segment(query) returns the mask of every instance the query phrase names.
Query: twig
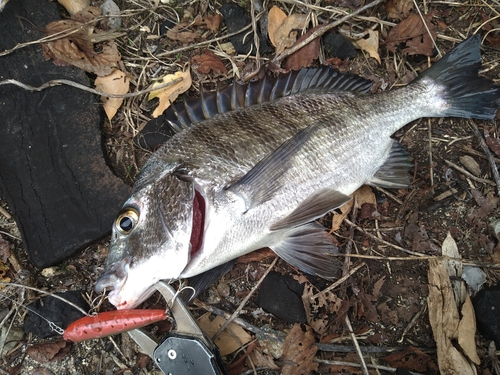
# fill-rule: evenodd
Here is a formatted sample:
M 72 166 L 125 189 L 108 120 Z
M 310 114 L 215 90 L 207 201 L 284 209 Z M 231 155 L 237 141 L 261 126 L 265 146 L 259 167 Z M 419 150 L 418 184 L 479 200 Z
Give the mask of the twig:
M 9 212 L 2 207 L 0 205 L 0 214 L 4 215 L 7 219 L 11 219 L 12 217 Z
M 315 358 L 314 360 L 315 362 L 324 364 L 331 365 L 346 367 L 353 367 L 360 368 L 361 366 L 360 364 L 342 361 L 336 361 L 319 359 Z M 398 369 L 392 367 L 379 365 L 367 364 L 366 367 L 368 368 L 380 370 L 389 371 L 393 373 Z M 424 374 L 410 371 L 409 373 L 413 375 L 426 375 Z
M 455 169 L 469 178 L 477 182 L 483 183 L 495 186 L 495 182 L 477 177 L 472 174 L 466 170 L 457 165 L 450 161 L 446 160 L 444 160 L 446 164 Z
M 355 16 L 365 11 L 366 10 L 376 6 L 385 1 L 386 0 L 376 0 L 362 7 L 343 17 L 337 21 L 327 24 L 323 25 L 320 27 L 308 37 L 301 42 L 284 51 L 283 53 L 275 57 L 272 61 L 275 65 L 279 65 L 282 60 L 300 49 L 315 39 L 321 36 L 331 29 L 340 25 Z
M 405 337 L 408 332 L 416 323 L 419 317 L 424 313 L 427 308 L 427 304 L 423 304 L 420 310 L 414 316 L 409 323 L 405 328 L 399 340 L 398 341 L 397 339 L 398 343 L 402 343 Z
M 345 275 L 323 290 L 316 294 L 311 297 L 311 299 L 315 299 L 316 298 L 321 294 L 323 294 L 330 291 L 334 289 L 341 284 L 355 273 L 357 270 L 366 265 L 364 262 L 362 262 L 352 269 Z M 342 255 L 346 256 L 355 257 L 359 255 L 357 254 L 343 254 Z
M 474 121 L 468 118 L 468 124 L 473 130 L 475 134 L 478 139 L 483 150 L 486 155 L 489 162 L 493 177 L 496 183 L 497 189 L 497 195 L 500 196 L 500 177 L 494 158 L 487 145 L 484 139 L 476 125 Z
M 336 344 L 317 343 L 313 344 L 321 351 L 338 353 L 350 353 L 356 350 L 353 346 L 348 345 Z M 359 346 L 362 353 L 369 354 L 386 354 L 403 351 L 408 348 L 406 346 L 402 347 L 394 347 L 366 346 Z M 426 353 L 435 353 L 437 349 L 433 348 L 417 348 Z
M 353 331 L 351 323 L 349 318 L 347 314 L 346 314 L 345 318 L 345 322 L 349 332 L 349 334 L 351 338 L 356 349 L 356 353 L 360 362 L 361 367 L 363 374 L 364 375 L 369 375 L 368 369 L 366 363 L 365 363 L 363 355 L 360 349 L 359 344 Z
M 247 322 L 241 318 L 236 318 L 232 321 L 239 325 L 246 330 L 265 338 L 283 343 L 285 339 L 276 335 L 271 332 L 267 332 Z M 194 305 L 207 311 L 213 313 L 226 319 L 229 319 L 232 315 L 216 307 L 207 304 L 197 299 L 196 298 L 193 302 Z
M 358 226 L 347 219 L 344 219 L 344 222 L 351 226 L 353 226 L 359 231 L 363 233 L 369 237 L 389 246 L 406 253 L 409 254 L 421 257 L 425 256 L 424 255 L 420 253 L 414 252 L 393 244 L 387 241 L 381 239 L 367 232 L 363 229 Z
M 0 82 L 0 86 L 10 84 L 15 85 L 29 91 L 39 92 L 51 87 L 62 85 L 65 85 L 77 88 L 81 90 L 89 92 L 98 95 L 113 98 L 128 98 L 140 96 L 140 95 L 154 91 L 167 87 L 182 81 L 182 78 L 178 78 L 170 82 L 157 86 L 131 93 L 125 94 L 112 94 L 100 91 L 90 88 L 86 86 L 70 80 L 61 79 L 48 81 L 40 86 L 36 87 L 23 83 L 13 79 L 7 79 Z
M 260 279 L 248 294 L 243 300 L 238 307 L 233 313 L 219 329 L 213 337 L 214 341 L 227 327 L 239 314 L 250 298 L 253 294 L 258 288 L 269 273 L 278 261 L 279 257 L 276 257 Z

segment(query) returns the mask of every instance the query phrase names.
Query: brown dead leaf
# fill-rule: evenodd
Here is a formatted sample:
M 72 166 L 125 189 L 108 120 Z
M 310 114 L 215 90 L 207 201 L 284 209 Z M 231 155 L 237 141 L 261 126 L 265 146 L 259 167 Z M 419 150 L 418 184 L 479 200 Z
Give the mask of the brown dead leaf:
M 100 8 L 96 6 L 90 6 L 85 8 L 73 15 L 72 15 L 71 19 L 74 21 L 85 23 L 89 22 L 100 16 L 102 12 Z
M 315 355 L 318 349 L 314 344 L 316 341 L 311 328 L 305 325 L 295 324 L 286 337 L 283 350 L 283 354 L 280 360 L 284 362 L 282 369 L 282 375 L 306 375 L 318 370 L 318 364 L 313 361 Z
M 197 33 L 188 31 L 179 31 L 190 25 L 186 22 L 181 22 L 173 27 L 172 29 L 167 31 L 166 35 L 169 39 L 182 42 L 183 43 L 192 43 L 199 39 L 201 35 Z
M 97 38 L 100 40 L 111 38 L 113 34 L 100 33 L 96 35 L 93 28 L 80 22 L 69 20 L 62 20 L 48 24 L 45 30 L 45 36 L 49 36 L 57 33 L 77 31 L 65 37 L 42 44 L 44 54 L 47 59 L 52 59 L 56 65 L 72 65 L 99 76 L 109 75 L 112 71 L 112 67 L 116 66 L 121 57 L 115 43 L 112 39 L 101 45 L 103 51 L 99 52 L 95 52 L 93 40 Z
M 360 207 L 364 205 L 365 204 L 370 204 L 376 206 L 377 204 L 375 195 L 373 192 L 371 187 L 367 185 L 364 185 L 354 192 L 354 196 L 356 200 L 358 207 Z
M 427 56 L 432 56 L 433 52 L 433 44 L 432 40 L 436 38 L 437 32 L 437 27 L 430 21 L 435 13 L 431 11 L 427 14 L 422 16 L 432 36 L 430 36 L 419 14 L 412 14 L 407 18 L 391 29 L 386 39 L 387 49 L 394 53 L 397 45 L 401 43 L 405 43 L 406 47 L 402 52 L 410 55 L 419 54 Z
M 224 356 L 234 352 L 252 340 L 252 336 L 248 334 L 245 330 L 235 323 L 230 323 L 228 326 L 214 341 L 219 349 L 222 356 Z M 198 319 L 198 323 L 203 330 L 212 338 L 215 334 L 226 321 L 227 320 L 217 315 L 212 321 L 210 318 L 211 313 L 206 313 Z
M 316 38 L 300 49 L 292 54 L 286 59 L 284 67 L 288 70 L 299 70 L 304 67 L 309 67 L 315 59 L 319 58 L 320 50 L 320 39 Z M 310 30 L 299 38 L 294 44 L 295 45 L 300 43 L 322 26 L 318 25 Z
M 178 96 L 188 90 L 192 83 L 190 69 L 186 69 L 186 72 L 180 71 L 173 74 L 169 74 L 165 76 L 160 80 L 153 84 L 153 87 L 157 87 L 179 79 L 182 80 L 164 88 L 157 90 L 151 92 L 148 97 L 148 101 L 154 98 L 159 98 L 159 104 L 153 113 L 153 117 L 157 117 L 163 113 Z
M 10 268 L 2 262 L 0 262 L 0 282 L 10 282 L 11 280 L 11 278 L 6 276 L 7 274 L 10 270 Z
M 125 73 L 117 69 L 110 74 L 110 75 L 102 77 L 97 77 L 95 81 L 95 86 L 97 90 L 111 94 L 125 94 L 129 92 L 129 79 Z M 124 101 L 124 98 L 113 98 L 104 96 L 100 96 L 103 103 L 103 107 L 110 122 Z
M 439 369 L 442 374 L 456 374 L 471 375 L 475 374 L 474 368 L 463 354 L 458 350 L 459 344 L 459 328 L 461 321 L 457 304 L 454 294 L 449 272 L 455 277 L 460 271 L 456 264 L 458 261 L 449 261 L 441 259 L 431 259 L 429 263 L 428 279 L 429 285 L 429 294 L 428 298 L 429 318 L 437 348 L 438 361 Z M 470 321 L 471 317 L 470 311 L 467 311 L 468 307 L 465 306 L 465 310 L 466 316 L 463 316 L 464 322 L 463 342 L 468 354 L 474 358 L 475 346 L 474 338 L 475 332 L 471 334 L 471 324 L 476 324 Z M 456 254 L 457 251 L 450 235 L 443 244 L 444 254 Z M 469 340 L 472 335 L 472 342 Z
M 274 47 L 277 47 L 275 36 L 276 32 L 283 23 L 287 16 L 279 7 L 273 6 L 269 12 L 268 17 L 268 35 L 270 40 Z
M 369 29 L 369 37 L 366 39 L 363 38 L 353 42 L 355 46 L 368 53 L 372 57 L 380 64 L 381 60 L 378 52 L 379 44 L 379 36 L 378 31 L 376 31 Z
M 11 244 L 0 235 L 0 260 L 4 263 L 6 263 L 9 258 L 11 254 Z
M 244 264 L 256 261 L 257 262 L 261 261 L 270 257 L 275 257 L 276 253 L 275 252 L 268 248 L 264 248 L 239 257 L 237 261 L 239 263 L 244 263 Z
M 274 38 L 276 43 L 276 55 L 280 55 L 284 50 L 292 46 L 295 42 L 300 31 L 304 28 L 306 24 L 307 16 L 303 14 L 292 14 L 285 19 L 281 25 L 274 34 Z
M 47 343 L 37 344 L 30 347 L 26 350 L 26 354 L 27 354 L 37 362 L 45 363 L 63 358 L 70 351 L 72 347 L 72 343 L 64 340 L 59 340 L 61 341 Z
M 90 5 L 90 0 L 58 0 L 58 1 L 68 12 L 71 16 L 72 16 Z
M 209 50 L 205 50 L 201 55 L 194 56 L 191 61 L 193 68 L 197 68 L 200 73 L 207 74 L 211 71 L 218 75 L 227 73 L 227 69 L 224 65 L 221 60 L 213 51 Z
M 490 137 L 489 133 L 485 130 L 485 141 L 489 148 L 499 157 L 500 157 L 500 138 L 494 138 Z
M 212 32 L 216 32 L 219 30 L 222 19 L 222 17 L 219 13 L 214 15 L 205 15 L 204 18 L 203 18 L 207 26 Z
M 409 346 L 404 351 L 393 353 L 383 358 L 385 362 L 392 367 L 398 368 L 402 368 L 408 371 L 414 371 L 422 373 L 437 373 L 437 368 L 431 357 L 417 348 Z
M 259 345 L 249 354 L 255 367 L 263 367 L 269 369 L 275 370 L 279 370 L 281 368 L 276 365 L 272 356 L 269 349 L 264 354 L 264 351 Z
M 458 342 L 463 351 L 470 360 L 477 365 L 481 364 L 477 352 L 475 340 L 476 328 L 476 321 L 474 309 L 469 295 L 466 293 L 466 298 L 464 303 L 462 307 L 461 314 L 462 318 L 459 324 L 458 333 Z
M 388 13 L 389 18 L 402 20 L 408 17 L 414 5 L 413 0 L 389 0 L 386 4 L 386 9 Z

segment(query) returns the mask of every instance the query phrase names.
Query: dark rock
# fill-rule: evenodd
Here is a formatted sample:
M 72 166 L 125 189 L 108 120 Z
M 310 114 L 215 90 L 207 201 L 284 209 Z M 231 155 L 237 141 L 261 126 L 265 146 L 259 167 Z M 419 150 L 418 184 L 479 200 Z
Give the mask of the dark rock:
M 485 288 L 478 292 L 472 300 L 475 312 L 478 330 L 481 334 L 494 340 L 500 346 L 500 284 L 497 285 Z
M 223 4 L 220 10 L 229 33 L 235 33 L 251 23 L 251 18 L 243 7 L 233 3 Z M 252 55 L 255 55 L 256 51 L 256 47 L 254 45 L 254 35 L 250 28 L 240 33 L 229 38 L 237 53 L 242 54 L 248 54 L 252 48 Z M 261 34 L 259 30 L 258 33 L 260 44 L 259 52 L 262 53 L 266 52 L 269 48 L 267 41 Z
M 329 33 L 323 37 L 323 44 L 324 48 L 327 58 L 336 57 L 344 60 L 348 58 L 355 58 L 357 54 L 356 48 L 354 46 L 350 41 L 341 35 L 333 33 Z
M 66 329 L 69 324 L 85 315 L 66 302 L 51 296 L 47 296 L 28 305 L 28 315 L 24 326 L 25 333 L 31 333 L 40 338 L 45 338 L 53 336 L 57 334 L 47 321 L 53 322 L 58 328 Z M 89 307 L 82 295 L 83 291 L 70 291 L 55 294 L 71 302 L 80 307 L 86 312 Z
M 2 85 L 0 89 L 0 107 L 2 122 L 0 129 L 0 194 L 7 202 L 15 218 L 30 258 L 35 266 L 41 268 L 55 264 L 109 233 L 115 216 L 130 193 L 130 188 L 114 175 L 106 164 L 100 130 L 102 111 L 96 96 L 78 89 L 63 85 L 49 88 L 39 92 L 31 92 L 12 85 Z M 46 24 L 59 18 L 56 3 L 44 0 L 10 0 L 0 15 L 0 51 L 13 48 L 16 44 L 37 39 L 43 36 L 40 30 L 44 29 Z M 62 67 L 45 60 L 40 45 L 31 45 L 0 58 L 0 79 L 14 79 L 30 85 L 37 86 L 54 79 L 65 79 L 88 85 L 90 81 L 82 70 L 72 67 Z
M 301 296 L 303 292 L 304 286 L 300 284 L 290 275 L 285 275 L 275 272 L 270 272 L 262 283 L 257 299 L 257 305 L 267 312 L 271 313 L 277 317 L 289 323 L 306 323 L 306 315 Z

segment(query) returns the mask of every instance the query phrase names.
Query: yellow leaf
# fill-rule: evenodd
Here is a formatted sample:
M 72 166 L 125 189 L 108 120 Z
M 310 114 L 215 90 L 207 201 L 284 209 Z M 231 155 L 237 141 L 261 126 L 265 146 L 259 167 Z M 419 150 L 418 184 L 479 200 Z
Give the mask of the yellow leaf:
M 369 53 L 370 56 L 376 59 L 379 64 L 381 63 L 380 57 L 378 53 L 379 43 L 378 31 L 374 31 L 370 29 L 368 30 L 369 34 L 369 39 L 360 39 L 354 42 L 357 47 Z
M 129 92 L 129 79 L 125 73 L 117 69 L 110 74 L 106 76 L 96 78 L 95 85 L 98 90 L 106 93 L 122 95 Z M 123 103 L 124 98 L 116 98 L 101 96 L 101 100 L 103 103 L 103 107 L 109 120 L 113 118 L 117 111 Z
M 277 30 L 283 23 L 287 16 L 281 9 L 274 5 L 269 12 L 268 17 L 268 35 L 271 42 L 273 46 L 277 47 L 275 36 Z
M 280 54 L 286 49 L 292 46 L 295 42 L 297 38 L 298 32 L 303 29 L 306 25 L 307 16 L 303 14 L 292 14 L 285 19 L 281 25 L 276 31 L 274 35 L 275 40 L 276 44 L 276 55 Z
M 475 340 L 476 328 L 476 321 L 474 309 L 470 298 L 467 293 L 466 298 L 461 311 L 462 318 L 459 324 L 458 333 L 458 342 L 463 351 L 469 359 L 477 365 L 481 364 L 477 352 Z
M 156 87 L 181 79 L 179 82 L 174 83 L 171 85 L 151 92 L 148 97 L 148 101 L 154 98 L 159 98 L 159 104 L 153 113 L 153 117 L 155 118 L 162 114 L 177 98 L 181 94 L 188 90 L 192 83 L 192 81 L 189 68 L 185 72 L 179 71 L 173 74 L 166 75 L 160 80 L 154 83 L 152 87 Z
M 90 0 L 58 0 L 58 1 L 68 12 L 71 16 L 77 13 L 90 5 Z
M 227 355 L 237 350 L 252 340 L 252 336 L 248 334 L 245 330 L 235 323 L 230 323 L 226 329 L 213 341 L 218 347 L 222 356 Z M 206 313 L 198 319 L 198 323 L 208 336 L 213 337 L 219 329 L 226 321 L 223 317 L 217 316 L 212 320 L 210 320 L 210 313 Z

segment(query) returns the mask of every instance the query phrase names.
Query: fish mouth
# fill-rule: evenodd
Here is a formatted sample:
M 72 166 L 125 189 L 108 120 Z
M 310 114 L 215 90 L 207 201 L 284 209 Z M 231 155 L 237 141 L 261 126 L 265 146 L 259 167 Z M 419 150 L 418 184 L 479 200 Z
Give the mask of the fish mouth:
M 113 263 L 104 274 L 100 277 L 95 286 L 96 293 L 104 293 L 110 291 L 108 298 L 112 304 L 119 308 L 115 303 L 124 285 L 128 278 L 128 274 L 130 266 L 131 261 L 131 257 L 126 257 L 120 261 Z M 126 301 L 119 304 L 121 305 L 126 304 Z

